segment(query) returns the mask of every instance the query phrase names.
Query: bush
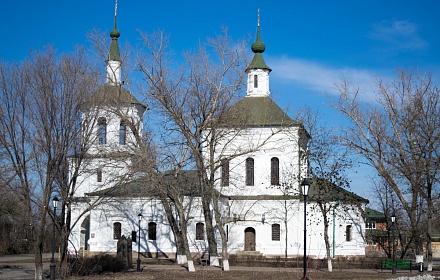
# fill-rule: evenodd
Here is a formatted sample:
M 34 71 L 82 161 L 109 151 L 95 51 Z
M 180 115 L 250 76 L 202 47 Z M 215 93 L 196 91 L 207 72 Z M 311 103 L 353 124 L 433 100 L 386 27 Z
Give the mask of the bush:
M 119 272 L 125 270 L 123 262 L 119 260 L 115 257 L 107 254 L 97 255 L 92 257 L 80 258 L 74 258 L 69 260 L 71 269 L 71 274 L 78 276 L 85 276 L 95 274 L 100 274 L 106 272 Z

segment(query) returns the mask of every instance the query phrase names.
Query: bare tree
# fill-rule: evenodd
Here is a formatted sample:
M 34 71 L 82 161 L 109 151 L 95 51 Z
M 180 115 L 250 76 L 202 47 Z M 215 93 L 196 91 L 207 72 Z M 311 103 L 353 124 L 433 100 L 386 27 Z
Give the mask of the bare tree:
M 432 269 L 432 251 L 431 247 L 432 217 L 438 211 L 433 211 L 432 194 L 438 184 L 439 166 L 438 158 L 440 138 L 440 106 L 439 102 L 440 98 L 439 89 L 434 83 L 430 74 L 421 74 L 399 70 L 396 78 L 390 82 L 377 80 L 374 102 L 364 103 L 360 100 L 361 92 L 359 88 L 353 87 L 345 80 L 336 87 L 340 94 L 340 98 L 335 107 L 352 122 L 344 139 L 344 144 L 365 158 L 391 188 L 402 205 L 410 223 L 411 237 L 415 245 L 416 255 L 423 257 L 423 240 L 426 235 L 427 241 L 428 268 Z M 422 230 L 421 223 L 424 216 L 428 226 L 426 231 Z M 421 201 L 426 201 L 427 210 L 422 207 Z
M 22 201 L 27 218 L 28 231 L 34 247 L 36 271 L 35 279 L 42 279 L 42 253 L 44 246 L 45 233 L 51 197 L 57 195 L 61 195 L 63 204 L 61 208 L 64 216 L 65 205 L 69 203 L 70 184 L 68 182 L 68 156 L 81 150 L 79 137 L 81 129 L 80 121 L 80 107 L 89 93 L 96 87 L 97 77 L 91 73 L 83 50 L 77 50 L 73 55 L 66 55 L 59 58 L 51 48 L 43 52 L 33 52 L 30 58 L 21 64 L 5 65 L 0 66 L 1 113 L 0 122 L 1 131 L 0 138 L 0 144 L 6 156 L 2 158 L 2 163 L 13 167 L 3 179 L 5 184 L 15 191 Z
M 184 53 L 185 62 L 182 68 L 173 68 L 167 48 L 168 42 L 166 37 L 160 32 L 152 36 L 143 35 L 144 40 L 148 53 L 139 56 L 139 64 L 148 88 L 148 96 L 151 100 L 153 109 L 160 117 L 163 139 L 163 150 L 168 152 L 162 156 L 166 161 L 167 168 L 173 170 L 176 176 L 188 167 L 197 169 L 197 185 L 200 186 L 200 191 L 210 256 L 214 257 L 218 255 L 215 234 L 216 229 L 222 237 L 223 254 L 227 254 L 226 234 L 222 224 L 218 194 L 214 188 L 216 178 L 215 173 L 220 167 L 220 159 L 214 158 L 215 148 L 226 132 L 215 129 L 221 121 L 221 116 L 237 97 L 237 91 L 241 88 L 244 75 L 243 69 L 244 63 L 244 43 L 234 44 L 226 33 L 199 46 L 196 51 Z M 181 221 L 186 221 L 185 217 L 179 217 Z M 185 225 L 181 224 L 180 233 Z M 182 236 L 183 241 L 187 236 Z M 207 154 L 203 155 L 204 149 Z M 178 213 L 183 211 L 178 209 Z
M 329 227 L 332 219 L 335 215 L 341 216 L 350 211 L 356 211 L 360 210 L 361 203 L 367 201 L 349 192 L 349 180 L 347 176 L 347 171 L 353 167 L 353 160 L 347 149 L 341 144 L 335 128 L 323 122 L 322 118 L 319 112 L 315 112 L 310 108 L 304 108 L 297 113 L 297 118 L 301 120 L 307 130 L 310 134 L 310 139 L 308 149 L 308 157 L 310 165 L 309 170 L 310 183 L 313 186 L 310 191 L 310 199 L 314 202 L 311 215 L 314 216 L 312 220 L 317 223 L 322 223 L 324 227 L 323 236 L 326 248 L 326 252 L 328 265 L 328 270 L 332 272 L 332 256 L 331 252 L 332 244 L 329 237 Z M 313 212 L 319 213 L 318 218 Z

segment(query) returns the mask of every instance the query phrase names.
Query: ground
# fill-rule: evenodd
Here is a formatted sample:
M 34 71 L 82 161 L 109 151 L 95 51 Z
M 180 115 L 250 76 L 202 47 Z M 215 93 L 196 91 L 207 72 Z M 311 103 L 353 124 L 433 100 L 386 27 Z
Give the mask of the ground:
M 133 270 L 121 273 L 106 273 L 92 276 L 82 277 L 69 276 L 68 279 L 75 280 L 108 280 L 112 279 L 137 280 L 153 279 L 162 280 L 215 280 L 219 279 L 242 280 L 269 280 L 273 279 L 280 280 L 290 280 L 301 279 L 303 275 L 303 268 L 282 268 L 260 267 L 231 266 L 231 271 L 223 271 L 217 267 L 213 267 L 197 265 L 196 272 L 188 272 L 186 268 L 173 264 L 169 265 L 153 264 L 143 263 L 142 272 L 138 272 Z M 308 279 L 350 279 L 354 280 L 379 279 L 395 279 L 404 276 L 433 275 L 436 279 L 440 279 L 440 270 L 436 265 L 434 271 L 429 273 L 427 272 L 420 273 L 414 269 L 411 274 L 409 270 L 398 270 L 396 275 L 391 274 L 391 270 L 371 269 L 335 269 L 332 273 L 322 269 L 311 269 L 307 275 Z M 35 273 L 32 255 L 9 255 L 7 256 L 0 256 L 0 280 L 5 279 L 33 279 Z M 48 279 L 49 271 L 50 255 L 44 255 L 44 267 L 45 275 Z M 432 278 L 424 277 L 418 279 L 434 279 Z
M 175 279 L 182 280 L 200 280 L 205 279 L 214 280 L 219 279 L 242 280 L 248 279 L 251 280 L 269 280 L 273 279 L 280 280 L 302 279 L 303 273 L 301 270 L 293 269 L 243 268 L 231 268 L 231 271 L 225 271 L 209 269 L 204 270 L 199 268 L 197 272 L 191 272 L 181 269 L 175 269 L 155 267 L 145 269 L 141 272 L 130 271 L 123 273 L 106 274 L 86 277 L 74 277 L 73 280 L 95 280 L 120 279 L 129 280 L 152 279 L 167 279 L 171 280 Z M 409 272 L 398 271 L 397 275 L 392 275 L 391 271 L 367 270 L 355 269 L 357 270 L 345 270 L 329 272 L 325 271 L 310 271 L 307 276 L 309 280 L 316 279 L 390 279 L 406 276 L 415 276 L 419 274 L 413 271 L 411 275 Z

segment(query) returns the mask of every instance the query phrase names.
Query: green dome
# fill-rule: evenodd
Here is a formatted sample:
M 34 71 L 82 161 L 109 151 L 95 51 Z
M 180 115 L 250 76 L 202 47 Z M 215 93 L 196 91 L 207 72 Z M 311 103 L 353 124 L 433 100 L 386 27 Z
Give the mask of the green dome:
M 263 53 L 265 50 L 265 45 L 258 37 L 257 41 L 256 41 L 252 44 L 251 48 L 254 53 Z
M 113 38 L 118 38 L 120 37 L 120 33 L 116 28 L 116 26 L 110 33 L 110 37 Z

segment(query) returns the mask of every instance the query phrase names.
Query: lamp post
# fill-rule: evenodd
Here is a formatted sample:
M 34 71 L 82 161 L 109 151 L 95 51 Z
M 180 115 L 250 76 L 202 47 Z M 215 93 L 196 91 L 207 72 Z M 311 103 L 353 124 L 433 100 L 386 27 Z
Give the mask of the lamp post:
M 308 192 L 310 185 L 305 178 L 301 184 L 303 197 L 304 197 L 304 246 L 303 265 L 303 276 L 302 280 L 308 280 L 307 275 L 306 277 L 307 267 L 307 252 L 306 247 L 307 241 L 306 232 L 307 234 L 306 223 L 306 216 L 307 212 L 306 208 L 307 202 L 307 198 Z
M 56 210 L 58 202 L 59 201 L 57 197 L 55 197 L 52 199 L 54 210 L 53 229 L 52 248 L 52 253 L 50 267 L 50 280 L 54 280 L 55 278 L 55 271 L 56 265 L 54 260 L 55 242 L 56 235 L 55 234 L 56 213 Z
M 142 218 L 143 217 L 141 213 L 139 213 L 138 216 L 139 220 L 138 227 L 139 231 L 138 244 L 138 250 L 137 267 L 137 271 L 141 271 L 141 267 L 140 252 L 141 233 L 141 229 L 140 226 Z
M 392 274 L 396 274 L 396 268 L 395 251 L 395 220 L 396 218 L 394 212 L 391 217 L 392 225 L 392 240 L 393 244 L 392 251 L 393 249 L 392 256 L 393 260 L 392 265 Z

